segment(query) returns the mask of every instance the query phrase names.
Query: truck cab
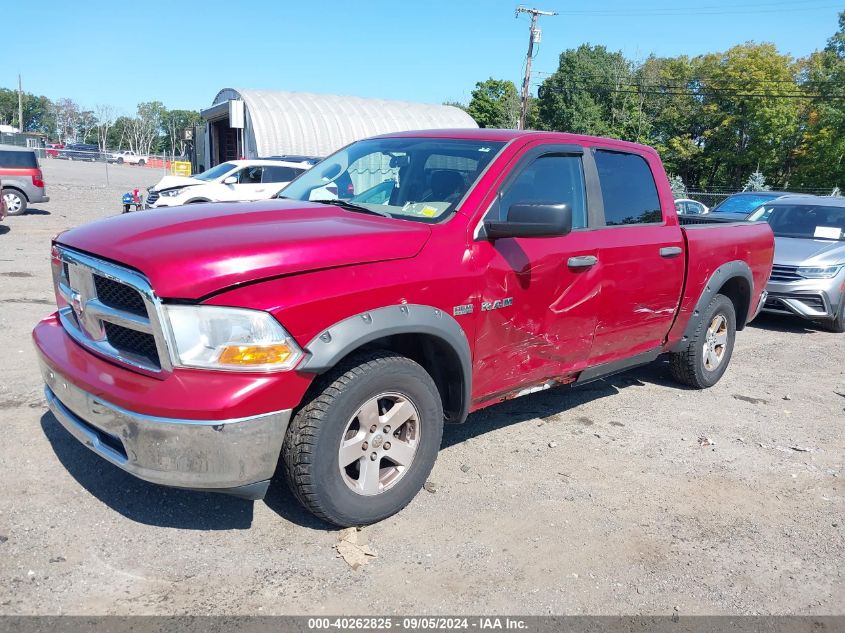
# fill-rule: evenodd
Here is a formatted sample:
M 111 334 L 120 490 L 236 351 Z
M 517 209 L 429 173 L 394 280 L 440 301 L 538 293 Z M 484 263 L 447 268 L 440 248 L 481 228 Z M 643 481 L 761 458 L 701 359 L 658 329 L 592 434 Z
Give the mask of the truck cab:
M 668 355 L 673 378 L 696 389 L 713 386 L 728 368 L 736 334 L 760 311 L 772 262 L 773 236 L 765 223 L 681 225 L 658 153 L 647 147 L 615 140 L 565 134 L 482 129 L 405 132 L 359 141 L 331 155 L 286 187 L 278 200 L 241 204 L 200 205 L 109 219 L 62 233 L 53 244 L 53 269 L 58 309 L 34 330 L 51 409 L 65 428 L 105 459 L 152 483 L 262 497 L 279 463 L 295 495 L 312 513 L 336 525 L 359 525 L 381 520 L 410 502 L 422 486 L 437 456 L 444 423 L 465 423 L 471 411 L 546 388 L 573 387 Z

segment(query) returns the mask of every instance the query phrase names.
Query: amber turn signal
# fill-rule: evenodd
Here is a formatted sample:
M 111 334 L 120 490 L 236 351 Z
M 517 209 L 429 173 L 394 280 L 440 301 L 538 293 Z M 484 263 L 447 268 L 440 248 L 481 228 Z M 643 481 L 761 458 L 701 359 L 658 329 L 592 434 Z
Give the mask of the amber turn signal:
M 247 366 L 284 364 L 296 352 L 285 344 L 273 344 L 271 345 L 229 346 L 223 348 L 218 358 L 217 362 L 222 365 Z

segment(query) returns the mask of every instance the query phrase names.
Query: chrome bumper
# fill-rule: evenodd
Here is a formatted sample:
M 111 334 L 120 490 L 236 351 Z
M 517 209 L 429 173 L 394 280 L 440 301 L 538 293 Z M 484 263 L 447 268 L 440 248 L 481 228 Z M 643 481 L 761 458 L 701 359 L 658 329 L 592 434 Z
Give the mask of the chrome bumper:
M 224 420 L 196 420 L 164 418 L 135 413 L 109 403 L 77 387 L 42 361 L 41 368 L 45 383 L 45 394 L 50 409 L 61 424 L 77 439 L 101 457 L 138 478 L 162 485 L 227 493 L 254 499 L 262 498 L 275 471 L 291 413 L 285 410 L 252 417 Z

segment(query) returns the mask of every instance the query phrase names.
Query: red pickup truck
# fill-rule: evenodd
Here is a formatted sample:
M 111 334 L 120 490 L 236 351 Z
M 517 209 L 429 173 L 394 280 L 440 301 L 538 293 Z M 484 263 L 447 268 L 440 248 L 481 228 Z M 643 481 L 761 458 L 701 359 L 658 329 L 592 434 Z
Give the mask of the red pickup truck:
M 33 336 L 40 356 L 48 403 L 60 423 L 101 457 L 136 476 L 155 483 L 262 498 L 280 460 L 295 495 L 314 514 L 338 525 L 361 525 L 381 520 L 403 508 L 422 487 L 438 453 L 444 422 L 460 423 L 481 407 L 549 387 L 583 384 L 669 354 L 674 378 L 700 389 L 716 384 L 730 362 L 735 335 L 758 313 L 772 264 L 773 237 L 768 224 L 679 224 L 666 174 L 654 149 L 626 142 L 566 134 L 479 129 L 397 133 L 353 143 L 307 171 L 272 200 L 247 204 L 192 205 L 115 217 L 71 230 L 56 237 L 51 254 L 58 311 L 37 324 Z

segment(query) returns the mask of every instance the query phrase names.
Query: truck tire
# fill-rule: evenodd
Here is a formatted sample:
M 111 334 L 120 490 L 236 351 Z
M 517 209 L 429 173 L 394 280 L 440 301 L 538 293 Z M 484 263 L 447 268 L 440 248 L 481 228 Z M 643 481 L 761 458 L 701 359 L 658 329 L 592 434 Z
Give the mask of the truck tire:
M 342 527 L 371 524 L 394 514 L 406 506 L 422 488 L 436 459 L 440 447 L 444 418 L 440 396 L 430 375 L 414 360 L 386 351 L 354 356 L 320 379 L 313 396 L 296 414 L 287 432 L 283 447 L 283 458 L 287 480 L 297 499 L 310 511 L 321 519 Z
M 734 306 L 729 298 L 718 293 L 700 314 L 694 333 L 683 350 L 671 354 L 670 371 L 675 380 L 683 384 L 699 389 L 709 388 L 717 383 L 727 369 L 732 355 L 736 332 L 736 318 Z
M 7 215 L 12 216 L 22 215 L 26 212 L 27 206 L 27 201 L 26 196 L 14 189 L 3 189 L 2 192 L 6 203 Z
M 146 161 L 144 159 L 140 159 L 137 164 L 140 166 L 144 166 Z
M 117 164 L 122 164 L 124 163 L 124 159 L 122 157 L 118 157 L 116 161 Z

